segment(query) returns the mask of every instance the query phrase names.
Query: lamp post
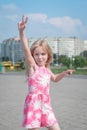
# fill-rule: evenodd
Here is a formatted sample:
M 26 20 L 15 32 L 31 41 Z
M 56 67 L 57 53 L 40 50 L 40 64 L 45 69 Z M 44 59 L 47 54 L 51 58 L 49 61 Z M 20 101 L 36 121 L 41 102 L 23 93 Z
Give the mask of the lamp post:
M 57 36 L 56 41 L 56 45 L 57 49 L 56 52 L 57 50 L 56 55 L 57 65 L 58 65 L 59 53 L 59 38 Z
M 12 53 L 12 61 L 13 67 L 15 63 L 14 60 L 14 40 L 13 38 L 11 43 L 12 45 L 12 51 L 11 49 Z
M 57 38 L 57 58 L 59 58 L 59 38 Z
M 74 69 L 74 63 L 75 59 L 76 58 L 72 57 L 72 66 Z

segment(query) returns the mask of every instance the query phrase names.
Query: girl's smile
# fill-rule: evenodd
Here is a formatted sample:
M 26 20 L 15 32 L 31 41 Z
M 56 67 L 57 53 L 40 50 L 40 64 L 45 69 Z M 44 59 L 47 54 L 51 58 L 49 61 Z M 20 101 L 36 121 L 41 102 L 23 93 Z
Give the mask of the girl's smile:
M 41 66 L 45 66 L 46 63 L 48 58 L 48 53 L 47 55 L 46 50 L 45 52 L 41 46 L 37 47 L 34 51 L 34 52 L 33 56 L 37 65 Z

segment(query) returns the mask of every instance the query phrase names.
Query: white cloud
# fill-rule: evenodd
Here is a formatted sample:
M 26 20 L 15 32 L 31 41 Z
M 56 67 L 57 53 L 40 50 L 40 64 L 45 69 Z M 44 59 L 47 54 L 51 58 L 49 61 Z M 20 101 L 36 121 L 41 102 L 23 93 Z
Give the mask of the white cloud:
M 1 6 L 3 10 L 8 11 L 16 11 L 17 10 L 17 6 L 15 4 L 11 3 L 10 4 L 6 4 Z
M 5 16 L 5 18 L 11 20 L 12 21 L 16 21 L 18 17 L 19 16 L 15 14 L 13 15 L 9 15 Z
M 15 4 L 11 3 L 12 4 L 5 4 L 0 6 L 1 9 L 0 14 L 0 19 L 2 20 L 6 19 L 5 20 L 17 21 L 16 20 L 18 17 L 18 13 L 19 9 Z
M 30 29 L 28 33 L 31 33 L 31 34 L 30 35 L 34 37 L 35 36 L 37 35 L 38 37 L 43 36 L 58 36 L 58 35 L 62 36 L 66 35 L 64 36 L 73 36 L 86 37 L 87 32 L 87 28 L 86 25 L 83 24 L 80 19 L 76 19 L 68 16 L 62 17 L 50 17 L 49 19 L 48 15 L 39 13 L 35 13 L 31 14 L 25 14 L 25 16 L 28 16 L 30 21 L 29 22 L 31 26 L 28 28 L 31 28 L 31 32 L 30 31 Z M 0 12 L 0 19 L 1 23 L 0 28 L 2 28 L 1 33 L 0 31 L 1 35 L 2 33 L 2 30 L 6 30 L 5 32 L 3 32 L 4 33 L 6 34 L 6 32 L 9 33 L 9 29 L 8 30 L 5 28 L 10 28 L 11 28 L 12 32 L 10 33 L 14 35 L 13 32 L 15 33 L 16 27 L 18 20 L 18 19 L 22 19 L 20 18 L 22 13 L 20 11 L 17 7 L 17 6 L 13 4 L 8 4 L 10 5 L 5 5 L 1 6 L 3 7 L 1 11 Z M 6 24 L 9 23 L 11 24 Z
M 78 27 L 81 28 L 83 27 L 81 26 L 83 26 L 81 21 L 78 19 L 74 19 L 68 16 L 61 17 L 57 17 L 47 18 L 49 17 L 45 14 L 27 14 L 27 15 L 31 21 L 32 19 L 33 22 L 37 22 L 35 21 L 47 24 L 50 24 L 50 26 L 53 25 L 52 28 L 53 26 L 59 28 L 61 32 L 62 31 L 64 33 L 69 34 L 67 33 L 72 33 L 76 31 L 77 31 Z
M 40 22 L 41 24 L 43 29 L 42 32 L 44 31 L 44 34 L 47 35 L 48 35 L 47 31 L 48 33 L 48 29 L 49 31 L 49 35 L 55 35 L 53 36 L 57 35 L 58 37 L 58 35 L 65 36 L 63 35 L 68 36 L 76 36 L 81 38 L 84 37 L 82 38 L 86 37 L 87 31 L 87 25 L 84 25 L 84 24 L 81 20 L 77 18 L 73 18 L 68 16 L 60 17 L 55 17 L 47 18 L 49 17 L 45 14 L 30 14 L 28 15 L 31 20 L 32 20 L 31 23 L 33 20 L 33 25 L 35 21 L 36 25 L 35 23 L 35 27 L 37 25 L 38 30 L 38 32 L 40 27 L 41 29 Z M 36 20 L 38 22 L 36 23 Z M 42 24 L 46 23 L 45 24 L 45 25 Z
M 72 19 L 71 17 L 65 16 L 66 17 L 62 17 L 50 18 L 48 21 L 49 23 L 59 28 L 63 31 L 67 33 L 73 32 L 74 29 L 79 26 L 80 28 L 82 25 L 82 24 L 80 20 L 78 19 Z
M 47 17 L 47 15 L 46 14 L 42 14 L 38 13 L 36 14 L 27 14 L 27 15 L 29 18 L 30 19 L 34 21 L 43 22 L 41 23 L 46 23 Z

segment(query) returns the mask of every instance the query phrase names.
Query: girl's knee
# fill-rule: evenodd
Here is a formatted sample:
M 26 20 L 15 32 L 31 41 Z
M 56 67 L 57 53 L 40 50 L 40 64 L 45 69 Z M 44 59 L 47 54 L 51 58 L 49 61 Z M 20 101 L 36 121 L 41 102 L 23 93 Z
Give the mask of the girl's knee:
M 48 130 L 61 130 L 58 124 L 54 124 L 53 126 L 48 127 Z

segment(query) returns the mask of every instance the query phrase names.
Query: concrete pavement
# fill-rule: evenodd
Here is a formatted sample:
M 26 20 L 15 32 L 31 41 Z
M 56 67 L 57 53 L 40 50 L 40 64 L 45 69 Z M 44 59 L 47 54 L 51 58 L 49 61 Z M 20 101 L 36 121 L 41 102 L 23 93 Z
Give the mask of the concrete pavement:
M 66 77 L 59 82 L 57 83 L 51 83 L 51 93 L 52 103 L 56 117 L 57 118 L 61 128 L 61 130 L 87 130 L 87 77 L 86 77 L 72 76 L 71 78 L 67 77 Z M 26 77 L 24 74 L 20 75 L 16 75 L 12 74 L 13 75 L 4 74 L 0 74 L 0 130 L 26 130 L 21 126 L 22 120 L 22 113 L 24 101 L 27 93 L 27 86 Z M 44 130 L 47 128 L 41 128 Z

